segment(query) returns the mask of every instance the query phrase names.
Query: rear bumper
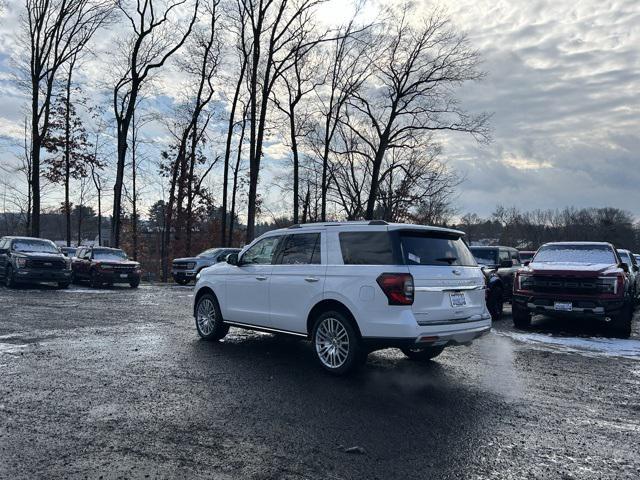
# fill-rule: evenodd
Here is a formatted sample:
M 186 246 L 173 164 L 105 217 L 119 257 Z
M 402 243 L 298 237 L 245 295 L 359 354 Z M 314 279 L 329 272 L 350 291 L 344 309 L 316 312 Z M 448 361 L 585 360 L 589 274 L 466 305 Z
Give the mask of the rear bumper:
M 434 324 L 428 326 L 418 326 L 419 335 L 410 337 L 363 337 L 362 340 L 364 345 L 371 349 L 394 348 L 410 347 L 418 345 L 425 346 L 441 346 L 468 345 L 474 340 L 488 333 L 491 329 L 491 318 L 489 313 L 477 316 L 480 318 L 469 321 L 444 323 L 440 325 Z
M 583 297 L 541 295 L 516 295 L 513 296 L 513 305 L 518 308 L 527 310 L 533 313 L 538 313 L 547 315 L 591 317 L 603 319 L 618 314 L 628 305 L 628 301 L 624 299 L 604 299 L 596 297 L 587 298 Z M 572 302 L 572 311 L 559 311 L 555 310 L 555 302 Z
M 18 282 L 71 282 L 72 270 L 57 270 L 37 269 L 25 268 L 23 269 L 16 269 L 14 272 L 14 280 Z

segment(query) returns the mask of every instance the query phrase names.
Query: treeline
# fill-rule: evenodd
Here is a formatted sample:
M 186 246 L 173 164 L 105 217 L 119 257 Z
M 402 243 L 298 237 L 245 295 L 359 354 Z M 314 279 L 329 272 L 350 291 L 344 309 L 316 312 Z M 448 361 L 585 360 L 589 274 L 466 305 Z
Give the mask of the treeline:
M 193 233 L 204 218 L 217 222 L 217 244 L 231 245 L 241 233 L 245 242 L 254 239 L 257 224 L 268 219 L 274 209 L 296 222 L 370 218 L 438 224 L 451 216 L 451 200 L 460 179 L 448 166 L 440 145 L 440 132 L 457 132 L 488 141 L 488 114 L 467 112 L 455 94 L 464 83 L 481 79 L 480 55 L 440 9 L 417 13 L 413 4 L 367 6 L 366 15 L 355 1 L 349 19 L 329 25 L 318 20 L 321 11 L 332 4 L 319 0 L 23 0 L 21 47 L 17 56 L 18 82 L 29 98 L 23 152 L 12 173 L 24 176 L 26 188 L 5 188 L 12 196 L 8 203 L 25 215 L 26 229 L 34 236 L 42 235 L 43 194 L 63 191 L 66 240 L 72 241 L 72 204 L 93 207 L 101 218 L 111 216 L 109 236 L 111 245 L 131 244 L 135 257 L 140 247 L 141 196 L 150 204 L 162 197 L 161 259 L 165 278 L 171 256 L 195 251 Z M 144 132 L 160 123 L 170 139 L 150 159 Z M 179 93 L 160 109 L 153 99 L 158 85 L 171 83 L 179 78 Z M 88 64 L 100 81 L 96 87 L 104 94 L 86 98 Z M 267 177 L 261 172 L 274 161 L 285 175 Z M 97 40 L 109 31 L 116 40 L 106 47 Z M 79 184 L 88 192 L 81 200 L 76 198 Z M 111 215 L 102 212 L 105 198 Z
M 556 241 L 607 241 L 619 248 L 626 248 L 640 253 L 640 224 L 636 223 L 631 213 L 620 209 L 608 207 L 602 208 L 582 208 L 568 207 L 561 209 L 522 211 L 514 207 L 498 206 L 489 218 L 482 218 L 473 213 L 464 215 L 457 226 L 467 233 L 468 241 L 513 246 L 525 249 L 535 250 L 545 242 Z

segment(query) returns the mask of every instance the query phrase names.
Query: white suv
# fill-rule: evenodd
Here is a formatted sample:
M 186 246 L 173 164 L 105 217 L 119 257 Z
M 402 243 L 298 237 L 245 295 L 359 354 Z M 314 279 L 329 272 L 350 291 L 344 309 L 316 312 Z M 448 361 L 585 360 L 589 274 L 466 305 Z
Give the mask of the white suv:
M 238 254 L 230 254 L 226 262 L 202 270 L 196 284 L 193 310 L 199 335 L 205 339 L 223 339 L 231 326 L 295 335 L 310 338 L 319 364 L 331 373 L 343 374 L 364 363 L 369 352 L 397 346 L 411 359 L 427 360 L 439 355 L 446 346 L 467 343 L 491 330 L 491 318 L 485 303 L 485 282 L 483 274 L 463 240 L 461 231 L 431 227 L 371 221 L 296 225 L 292 227 L 268 232 L 255 240 Z

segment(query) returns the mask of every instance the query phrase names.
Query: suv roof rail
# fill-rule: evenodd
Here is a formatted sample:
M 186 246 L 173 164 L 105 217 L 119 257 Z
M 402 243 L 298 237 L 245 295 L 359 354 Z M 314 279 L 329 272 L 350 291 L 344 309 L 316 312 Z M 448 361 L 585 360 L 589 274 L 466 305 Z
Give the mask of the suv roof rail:
M 388 225 L 388 222 L 387 222 L 383 220 L 371 220 L 373 221 L 369 221 L 368 225 Z
M 289 229 L 302 228 L 300 224 L 295 224 L 290 226 L 287 228 Z

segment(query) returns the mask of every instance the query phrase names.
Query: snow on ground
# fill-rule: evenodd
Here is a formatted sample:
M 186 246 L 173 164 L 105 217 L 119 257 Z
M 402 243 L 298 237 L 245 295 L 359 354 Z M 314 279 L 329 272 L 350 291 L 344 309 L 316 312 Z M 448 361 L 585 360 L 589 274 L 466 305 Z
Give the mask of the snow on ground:
M 588 356 L 593 356 L 616 357 L 640 360 L 640 340 L 631 339 L 627 340 L 597 337 L 569 337 L 553 336 L 548 334 L 515 332 L 511 331 L 499 331 L 494 330 L 495 334 L 508 337 L 518 342 L 526 344 L 537 349 L 551 351 L 561 353 L 573 353 Z

